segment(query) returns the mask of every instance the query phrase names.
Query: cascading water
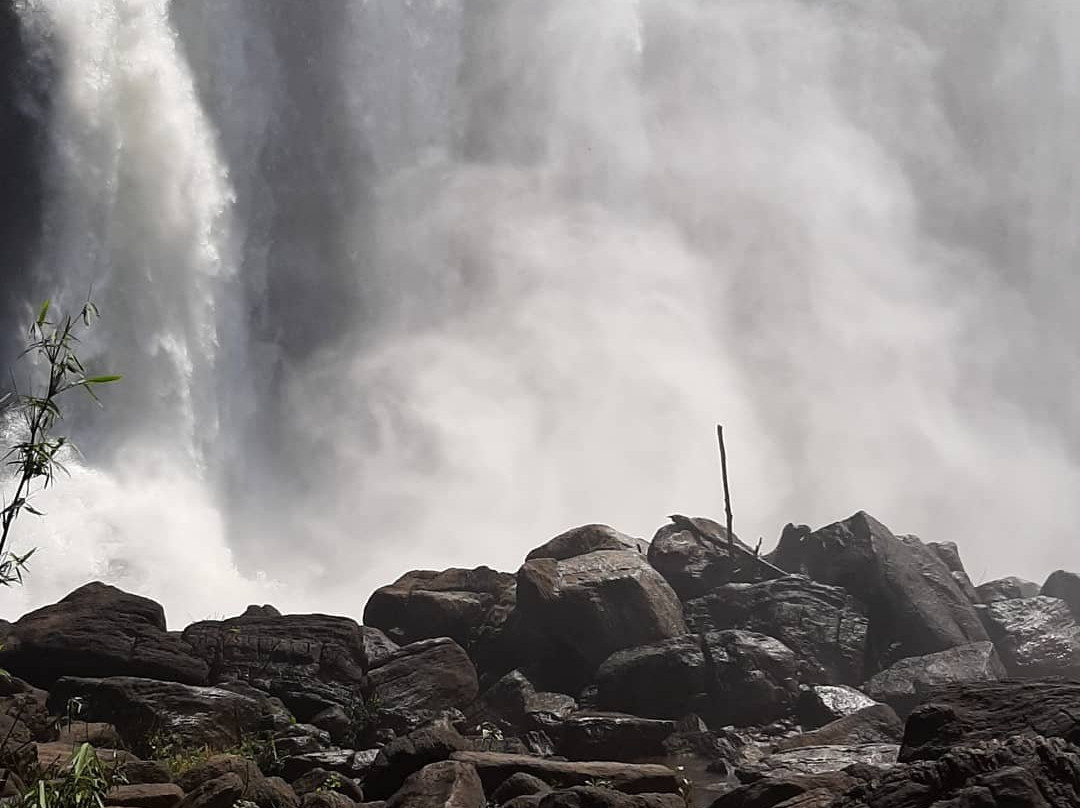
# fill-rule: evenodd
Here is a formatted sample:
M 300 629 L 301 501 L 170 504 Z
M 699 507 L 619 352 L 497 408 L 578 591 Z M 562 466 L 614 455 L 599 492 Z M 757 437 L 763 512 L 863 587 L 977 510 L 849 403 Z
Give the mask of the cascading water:
M 1012 573 L 1038 577 L 1070 562 L 1080 453 L 1074 332 L 1077 176 L 1069 155 L 1080 121 L 1080 58 L 1071 47 L 1080 16 L 1066 0 L 938 4 L 925 0 L 459 0 L 268 3 L 258 0 L 9 0 L 18 15 L 19 77 L 22 118 L 42 131 L 34 167 L 6 197 L 40 186 L 40 208 L 6 205 L 38 228 L 12 278 L 3 334 L 14 336 L 32 302 L 51 295 L 72 303 L 92 285 L 104 315 L 86 350 L 96 365 L 126 374 L 101 411 L 77 406 L 69 423 L 86 456 L 40 502 L 48 517 L 19 522 L 19 547 L 41 546 L 26 587 L 3 593 L 0 614 L 9 617 L 96 577 L 163 600 L 174 623 L 234 611 L 253 600 L 358 614 L 369 591 L 408 568 L 487 564 L 513 569 L 527 549 L 575 523 L 601 520 L 646 536 L 671 512 L 718 513 L 721 506 L 712 424 L 728 425 L 738 531 L 772 538 L 787 520 L 822 524 L 864 507 L 898 530 L 959 542 L 973 577 Z

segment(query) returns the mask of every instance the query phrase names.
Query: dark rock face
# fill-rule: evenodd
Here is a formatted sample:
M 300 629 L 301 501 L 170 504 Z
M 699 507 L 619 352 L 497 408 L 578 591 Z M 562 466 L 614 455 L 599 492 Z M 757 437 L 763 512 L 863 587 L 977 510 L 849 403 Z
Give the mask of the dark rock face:
M 962 562 L 957 545 L 953 542 L 929 542 L 926 546 L 932 550 L 950 571 L 954 580 L 970 602 L 975 603 L 981 602 L 978 595 Z
M 648 543 L 626 535 L 607 525 L 601 524 L 589 524 L 572 529 L 561 534 L 529 552 L 526 557 L 527 561 L 543 558 L 565 560 L 600 550 L 617 550 L 644 553 L 648 552 Z
M 254 698 L 215 687 L 195 687 L 176 683 L 126 677 L 99 679 L 65 677 L 56 682 L 50 692 L 49 707 L 54 714 L 65 715 L 69 700 L 78 698 L 82 703 L 81 716 L 88 720 L 114 724 L 127 745 L 138 749 L 151 733 L 166 736 L 192 747 L 208 746 L 215 749 L 228 748 L 242 735 L 256 732 L 268 706 Z
M 875 704 L 848 716 L 836 720 L 818 729 L 780 741 L 776 747 L 778 751 L 786 751 L 791 749 L 815 746 L 886 744 L 899 745 L 903 737 L 904 725 L 894 710 L 886 704 Z
M 675 732 L 675 723 L 671 721 L 648 719 L 630 715 L 614 713 L 580 713 L 570 717 L 559 726 L 557 747 L 560 754 L 572 760 L 634 761 L 643 758 L 661 756 L 664 750 L 664 741 Z
M 985 607 L 984 616 L 989 630 L 1010 675 L 1027 678 L 1054 676 L 1080 677 L 1080 629 L 1066 603 L 1059 599 L 1040 596 L 1026 599 L 997 601 Z
M 475 667 L 465 652 L 457 643 L 447 637 L 417 642 L 404 646 L 370 671 L 369 682 L 373 692 L 383 705 L 388 705 L 397 710 L 409 712 L 437 711 L 452 708 L 462 708 L 470 704 L 478 694 L 478 681 Z
M 843 587 L 867 607 L 869 620 L 868 655 L 880 667 L 885 667 L 900 658 L 923 655 L 989 639 L 973 607 L 956 583 L 949 570 L 933 551 L 914 538 L 902 540 L 866 513 L 860 512 L 850 518 L 809 534 L 794 528 L 785 529 L 779 546 L 771 557 L 772 562 L 789 572 L 805 574 L 817 581 Z
M 468 764 L 455 761 L 443 761 L 428 765 L 408 778 L 404 784 L 386 803 L 386 808 L 473 808 L 486 808 L 485 793 L 475 767 Z
M 486 792 L 492 793 L 511 776 L 521 772 L 529 774 L 549 784 L 557 784 L 562 787 L 587 784 L 591 781 L 606 781 L 613 788 L 626 793 L 678 793 L 680 785 L 675 771 L 663 765 L 608 762 L 573 762 L 522 755 L 491 752 L 457 752 L 451 758 L 474 766 L 479 774 Z
M 507 734 L 524 734 L 530 731 L 542 731 L 558 725 L 577 709 L 577 703 L 572 697 L 558 693 L 538 692 L 527 678 L 519 671 L 515 670 L 505 675 L 481 695 L 475 704 L 469 709 L 468 716 L 472 724 L 492 723 Z
M 715 587 L 737 580 L 746 580 L 745 575 L 752 574 L 755 570 L 740 571 L 740 555 L 729 550 L 726 528 L 707 518 L 697 517 L 690 520 L 698 530 L 690 530 L 687 525 L 668 524 L 658 530 L 648 548 L 648 562 L 661 573 L 681 599 L 686 600 L 702 596 Z M 748 552 L 753 551 L 736 538 L 738 545 Z
M 975 588 L 981 603 L 988 604 L 999 601 L 1028 598 L 1040 595 L 1040 587 L 1035 583 L 1016 577 L 1008 577 L 987 582 Z
M 860 605 L 841 588 L 817 583 L 799 574 L 753 584 L 736 583 L 718 587 L 705 596 L 688 602 L 685 607 L 688 624 L 698 633 L 734 628 L 761 633 L 778 639 L 794 651 L 799 659 L 799 677 L 802 682 L 832 684 L 862 682 L 867 639 L 868 623 Z
M 107 677 L 112 676 L 131 676 L 200 685 L 207 681 L 207 664 L 194 656 L 189 645 L 167 632 L 163 608 L 154 601 L 96 582 L 79 588 L 57 603 L 29 613 L 12 625 L 0 655 L 0 666 L 30 683 L 47 688 L 61 676 Z
M 706 708 L 707 718 L 711 726 L 765 724 L 789 713 L 798 698 L 797 661 L 793 651 L 776 639 L 752 632 L 732 630 L 707 633 L 703 639 L 709 673 L 707 687 L 709 698 Z
M 816 728 L 875 705 L 876 701 L 857 689 L 844 685 L 815 685 L 801 687 L 796 712 L 800 724 L 805 728 Z
M 534 675 L 541 686 L 566 692 L 577 692 L 606 658 L 616 651 L 686 634 L 681 605 L 672 589 L 640 553 L 617 550 L 601 550 L 563 560 L 544 558 L 528 561 L 518 573 L 518 610 L 524 630 L 541 639 L 543 647 L 535 650 L 542 655 Z
M 1052 573 L 1042 587 L 1040 594 L 1047 597 L 1057 598 L 1065 601 L 1074 617 L 1080 620 L 1080 574 L 1059 570 Z
M 908 761 L 940 758 L 956 746 L 974 746 L 1010 736 L 1036 736 L 1057 737 L 1074 742 L 1080 740 L 1080 683 L 1053 680 L 1039 681 L 1007 681 L 947 685 L 937 690 L 908 718 L 900 760 Z
M 700 700 L 706 689 L 706 665 L 700 637 L 693 635 L 685 635 L 644 646 L 617 651 L 605 660 L 597 672 L 597 702 L 601 709 L 621 711 L 649 718 L 678 719 L 690 712 Z
M 370 798 L 384 799 L 393 794 L 409 776 L 432 763 L 448 760 L 454 752 L 471 750 L 472 744 L 453 729 L 442 727 L 430 727 L 417 730 L 391 742 L 381 749 L 364 780 L 365 795 Z
M 1006 677 L 1007 673 L 992 643 L 985 642 L 958 647 L 926 656 L 903 659 L 871 678 L 863 687 L 867 695 L 891 706 L 902 716 L 906 716 L 922 702 L 928 693 L 941 686 L 953 683 L 995 681 Z
M 895 768 L 885 773 L 878 781 L 861 785 L 829 805 L 835 808 L 989 808 L 996 806 L 1015 808 L 1053 808 L 1080 805 L 1080 749 L 1057 739 L 1033 738 L 1011 738 L 1003 742 L 996 741 L 975 747 L 950 750 L 938 759 Z

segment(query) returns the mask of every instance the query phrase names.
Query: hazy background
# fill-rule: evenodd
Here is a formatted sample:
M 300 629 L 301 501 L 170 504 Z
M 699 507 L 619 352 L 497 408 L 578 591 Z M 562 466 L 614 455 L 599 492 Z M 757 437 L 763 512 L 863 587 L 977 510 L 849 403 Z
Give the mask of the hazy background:
M 865 508 L 897 531 L 957 542 L 975 580 L 1016 573 L 1040 581 L 1055 567 L 1079 568 L 1080 442 L 1076 311 L 1080 302 L 1077 145 L 1080 126 L 1080 8 L 1071 0 L 456 0 L 172 0 L 0 0 L 0 62 L 11 66 L 0 92 L 16 114 L 0 136 L 23 168 L 5 190 L 3 348 L 9 364 L 32 303 L 50 295 L 73 305 L 91 285 L 104 316 L 84 349 L 96 368 L 126 374 L 100 411 L 79 402 L 66 422 L 86 456 L 39 504 L 47 518 L 20 520 L 16 547 L 40 546 L 25 588 L 0 592 L 0 616 L 13 617 L 96 577 L 161 600 L 173 625 L 238 611 L 250 602 L 359 615 L 370 591 L 410 568 L 487 565 L 515 570 L 528 549 L 572 525 L 599 520 L 648 539 L 669 513 L 723 513 L 714 424 L 727 425 L 737 532 L 769 546 L 787 521 L 825 524 Z

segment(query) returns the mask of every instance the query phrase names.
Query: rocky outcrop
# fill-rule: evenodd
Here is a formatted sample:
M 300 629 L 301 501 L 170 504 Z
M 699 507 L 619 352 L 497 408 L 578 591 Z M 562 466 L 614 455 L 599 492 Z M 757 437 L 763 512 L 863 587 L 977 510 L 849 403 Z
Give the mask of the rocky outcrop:
M 1011 675 L 1028 678 L 1052 676 L 1080 677 L 1080 628 L 1064 600 L 1040 596 L 1026 599 L 996 601 L 985 607 L 984 619 L 1001 656 L 1002 661 Z
M 788 572 L 804 574 L 817 581 L 844 588 L 866 606 L 869 619 L 868 655 L 880 669 L 901 658 L 924 655 L 989 639 L 971 603 L 958 586 L 947 567 L 933 551 L 911 536 L 903 540 L 863 511 L 849 518 L 814 532 L 788 525 L 777 549 L 769 558 Z
M 866 694 L 875 700 L 889 704 L 902 716 L 906 716 L 936 688 L 952 683 L 994 681 L 1007 677 L 1007 673 L 992 643 L 984 642 L 955 648 L 929 655 L 903 659 L 871 678 L 863 687 Z
M 706 716 L 711 726 L 766 724 L 789 713 L 798 697 L 797 662 L 793 651 L 776 639 L 752 632 L 733 630 L 707 633 L 703 639 L 708 668 Z
M 778 639 L 796 653 L 799 663 L 799 678 L 801 682 L 829 684 L 856 684 L 862 681 L 867 639 L 868 621 L 860 605 L 842 588 L 818 583 L 800 575 L 793 575 L 753 584 L 733 584 L 717 587 L 703 597 L 688 602 L 685 607 L 688 625 L 698 633 L 734 628 L 761 633 Z
M 369 683 L 372 693 L 382 705 L 400 712 L 435 712 L 451 708 L 465 708 L 477 697 L 479 687 L 475 667 L 463 649 L 451 639 L 440 638 L 412 643 L 401 648 L 369 672 Z
M 648 553 L 649 545 L 645 541 L 631 537 L 603 524 L 590 524 L 574 528 L 559 535 L 529 552 L 526 557 L 526 561 L 545 558 L 560 560 L 564 560 L 602 550 L 612 550 L 627 551 L 642 554 Z
M 153 601 L 95 581 L 79 588 L 55 604 L 43 607 L 22 617 L 8 629 L 0 655 L 0 667 L 33 684 L 46 689 L 61 676 L 101 677 L 132 676 L 198 685 L 207 682 L 208 668 L 205 662 L 193 655 L 189 645 L 167 631 L 163 608 Z
M 596 674 L 598 704 L 602 709 L 620 711 L 650 718 L 678 719 L 690 712 L 700 703 L 706 690 L 706 665 L 700 637 L 696 635 L 683 636 L 616 652 L 603 662 Z
M 648 562 L 661 573 L 681 599 L 686 600 L 702 596 L 715 587 L 737 580 L 749 580 L 756 570 L 742 568 L 745 554 L 754 552 L 737 538 L 733 539 L 745 553 L 733 552 L 729 546 L 726 528 L 708 518 L 696 517 L 688 520 L 690 524 L 682 519 L 659 528 L 648 548 Z
M 660 574 L 653 569 L 642 554 L 623 550 L 601 550 L 563 560 L 539 558 L 526 562 L 517 575 L 517 609 L 522 621 L 522 629 L 541 639 L 542 646 L 534 649 L 538 656 L 536 668 L 529 671 L 538 683 L 547 688 L 574 693 L 585 684 L 604 660 L 616 651 L 687 634 L 679 599 Z
M 1016 577 L 1007 577 L 987 582 L 975 588 L 981 603 L 988 604 L 1004 600 L 1022 599 L 1034 597 L 1040 594 L 1039 584 Z
M 1048 597 L 1057 598 L 1066 602 L 1075 619 L 1080 619 L 1080 575 L 1062 570 L 1054 572 L 1048 577 L 1039 594 Z

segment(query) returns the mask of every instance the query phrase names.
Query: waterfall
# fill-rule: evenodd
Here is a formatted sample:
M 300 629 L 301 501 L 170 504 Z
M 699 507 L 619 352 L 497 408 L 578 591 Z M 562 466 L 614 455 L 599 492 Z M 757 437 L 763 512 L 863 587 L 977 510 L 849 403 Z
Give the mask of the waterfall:
M 1066 0 L 942 4 L 923 0 L 439 0 L 267 3 L 262 0 L 6 0 L 19 16 L 14 40 L 0 18 L 0 58 L 23 66 L 3 95 L 18 97 L 26 136 L 9 135 L 32 165 L 5 194 L 4 252 L 14 260 L 0 331 L 10 340 L 37 299 L 76 304 L 91 286 L 104 315 L 84 347 L 90 363 L 126 375 L 100 409 L 76 402 L 66 423 L 84 452 L 41 502 L 47 517 L 19 522 L 18 547 L 41 547 L 26 585 L 0 599 L 0 616 L 12 616 L 95 577 L 162 600 L 174 623 L 235 611 L 251 601 L 358 614 L 370 590 L 412 567 L 491 565 L 513 570 L 528 549 L 578 522 L 601 521 L 648 538 L 670 512 L 718 514 L 722 507 L 713 425 L 723 421 L 729 438 L 737 532 L 770 542 L 788 520 L 821 525 L 865 508 L 897 530 L 959 543 L 973 577 L 1020 573 L 1036 579 L 1069 562 L 1080 470 L 1075 333 L 1078 173 L 1069 155 L 1080 123 L 1080 58 L 1070 46 L 1080 15 Z

